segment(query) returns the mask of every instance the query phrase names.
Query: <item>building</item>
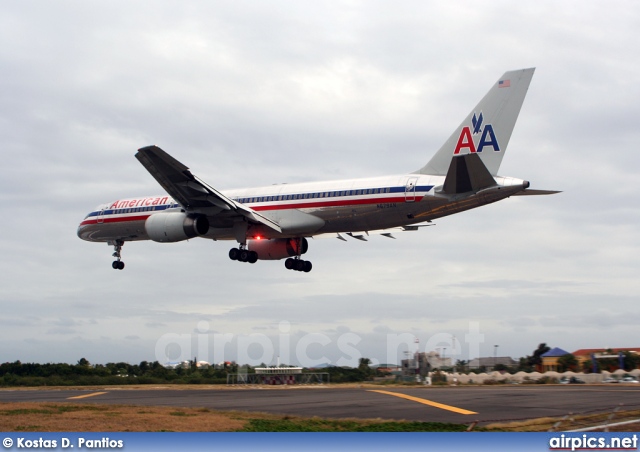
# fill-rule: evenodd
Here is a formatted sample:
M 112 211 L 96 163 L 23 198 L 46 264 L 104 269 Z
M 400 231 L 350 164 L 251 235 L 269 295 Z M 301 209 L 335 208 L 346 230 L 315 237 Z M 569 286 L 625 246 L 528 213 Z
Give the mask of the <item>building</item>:
M 596 361 L 603 359 L 618 360 L 620 359 L 620 353 L 629 353 L 640 356 L 640 347 L 635 348 L 610 348 L 606 349 L 602 348 L 596 349 L 581 349 L 577 350 L 572 353 L 578 361 L 581 368 L 586 361 L 591 361 L 595 358 Z M 621 365 L 616 367 L 622 367 Z
M 404 359 L 401 362 L 401 369 L 403 377 L 411 377 L 413 378 L 417 375 L 426 376 L 431 369 L 431 367 L 429 364 L 425 353 L 418 353 L 416 352 L 412 358 Z
M 299 375 L 302 374 L 302 367 L 293 367 L 289 366 L 283 367 L 272 366 L 274 367 L 255 368 L 255 374 L 258 376 L 257 381 L 261 384 L 273 385 L 292 384 L 296 384 Z
M 432 369 L 439 369 L 452 367 L 452 358 L 441 357 L 439 353 L 434 351 L 432 351 L 425 354 L 423 353 L 426 357 L 427 362 L 428 362 Z
M 542 372 L 551 371 L 559 371 L 559 365 L 558 361 L 561 357 L 569 354 L 570 353 L 560 348 L 556 347 L 541 355 L 542 363 Z
M 381 364 L 374 366 L 370 366 L 377 372 L 381 374 L 391 374 L 392 372 L 396 372 L 401 370 L 401 366 L 394 364 Z
M 439 353 L 433 351 L 426 353 L 420 353 L 416 352 L 412 358 L 402 360 L 401 363 L 402 376 L 409 377 L 419 375 L 424 377 L 432 370 L 452 367 L 452 362 L 451 358 L 442 358 Z
M 227 374 L 227 384 L 238 385 L 282 385 L 305 384 L 324 384 L 329 383 L 329 373 L 313 372 L 303 373 L 303 367 L 283 366 L 271 366 L 269 367 L 255 368 L 255 373 L 241 372 L 237 374 Z
M 640 356 L 640 348 L 627 348 L 601 349 L 579 349 L 570 354 L 576 358 L 578 365 L 578 369 L 583 369 L 584 363 L 593 361 L 595 359 L 597 363 L 600 360 L 608 360 L 607 367 L 603 370 L 615 370 L 623 367 L 620 354 L 626 352 Z M 560 348 L 556 347 L 541 355 L 542 362 L 540 371 L 544 372 L 549 371 L 560 371 L 559 360 L 562 356 L 569 355 L 570 353 Z
M 518 364 L 517 362 L 510 357 L 481 357 L 470 360 L 468 366 L 469 370 L 476 370 L 482 368 L 489 370 L 494 369 L 498 365 L 503 365 L 507 367 L 512 367 Z

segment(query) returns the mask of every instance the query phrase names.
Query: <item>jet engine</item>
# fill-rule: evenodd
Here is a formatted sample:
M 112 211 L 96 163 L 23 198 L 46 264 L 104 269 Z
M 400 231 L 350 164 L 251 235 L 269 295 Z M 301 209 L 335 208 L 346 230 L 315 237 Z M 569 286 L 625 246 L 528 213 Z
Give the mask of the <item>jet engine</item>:
M 305 254 L 308 249 L 308 241 L 304 238 L 291 238 L 287 239 L 274 239 L 248 240 L 248 246 L 249 250 L 256 252 L 259 260 L 276 260 L 296 256 L 299 254 Z
M 148 236 L 151 240 L 158 242 L 177 242 L 204 235 L 209 231 L 209 222 L 205 216 L 190 215 L 183 212 L 170 212 L 168 213 L 160 213 L 154 214 L 148 217 L 145 223 L 145 229 Z

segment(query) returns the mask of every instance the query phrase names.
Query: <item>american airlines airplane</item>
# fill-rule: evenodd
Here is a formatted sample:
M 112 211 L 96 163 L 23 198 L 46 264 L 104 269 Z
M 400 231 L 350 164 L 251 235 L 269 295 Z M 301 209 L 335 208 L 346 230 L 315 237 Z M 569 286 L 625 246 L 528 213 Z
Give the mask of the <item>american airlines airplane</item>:
M 274 185 L 263 187 L 219 191 L 192 174 L 190 169 L 157 146 L 140 148 L 135 156 L 168 194 L 122 199 L 101 205 L 88 214 L 80 224 L 77 233 L 82 240 L 107 243 L 114 248 L 112 268 L 121 270 L 125 267 L 121 257 L 122 246 L 128 241 L 151 240 L 158 242 L 178 242 L 198 237 L 215 240 L 235 240 L 240 245 L 229 250 L 230 260 L 253 263 L 259 260 L 285 260 L 286 269 L 308 272 L 312 269 L 312 263 L 300 257 L 308 251 L 308 238 L 323 235 L 331 235 L 342 240 L 349 238 L 364 240 L 371 234 L 377 233 L 392 239 L 394 230 L 414 231 L 431 224 L 432 220 L 478 207 L 517 195 L 539 195 L 559 193 L 555 191 L 529 189 L 529 182 L 521 179 L 499 176 L 498 171 L 535 69 L 508 71 L 498 80 L 425 166 L 413 172 L 388 176 L 332 181 Z

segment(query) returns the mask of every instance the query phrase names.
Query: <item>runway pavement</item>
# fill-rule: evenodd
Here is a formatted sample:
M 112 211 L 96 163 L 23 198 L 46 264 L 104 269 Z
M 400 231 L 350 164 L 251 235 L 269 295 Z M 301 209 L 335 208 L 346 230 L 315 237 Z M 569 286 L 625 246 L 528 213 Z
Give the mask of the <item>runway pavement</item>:
M 376 418 L 419 421 L 467 423 L 477 420 L 482 421 L 518 420 L 610 409 L 622 403 L 626 409 L 640 409 L 640 386 L 575 385 L 539 385 L 487 387 L 420 387 L 416 388 L 376 386 L 356 388 L 330 386 L 268 388 L 246 387 L 234 389 L 174 389 L 170 388 L 150 389 L 105 388 L 98 390 L 0 390 L 0 402 L 20 402 L 33 401 L 188 407 L 204 407 L 217 410 L 235 410 L 333 418 Z

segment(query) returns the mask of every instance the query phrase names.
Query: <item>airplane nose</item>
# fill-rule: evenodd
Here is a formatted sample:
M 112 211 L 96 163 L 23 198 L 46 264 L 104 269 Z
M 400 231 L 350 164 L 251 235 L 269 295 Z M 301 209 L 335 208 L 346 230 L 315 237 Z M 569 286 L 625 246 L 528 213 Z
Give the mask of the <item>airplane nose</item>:
M 80 224 L 77 229 L 77 235 L 80 239 L 89 241 L 88 237 L 89 231 L 87 227 L 87 225 Z

